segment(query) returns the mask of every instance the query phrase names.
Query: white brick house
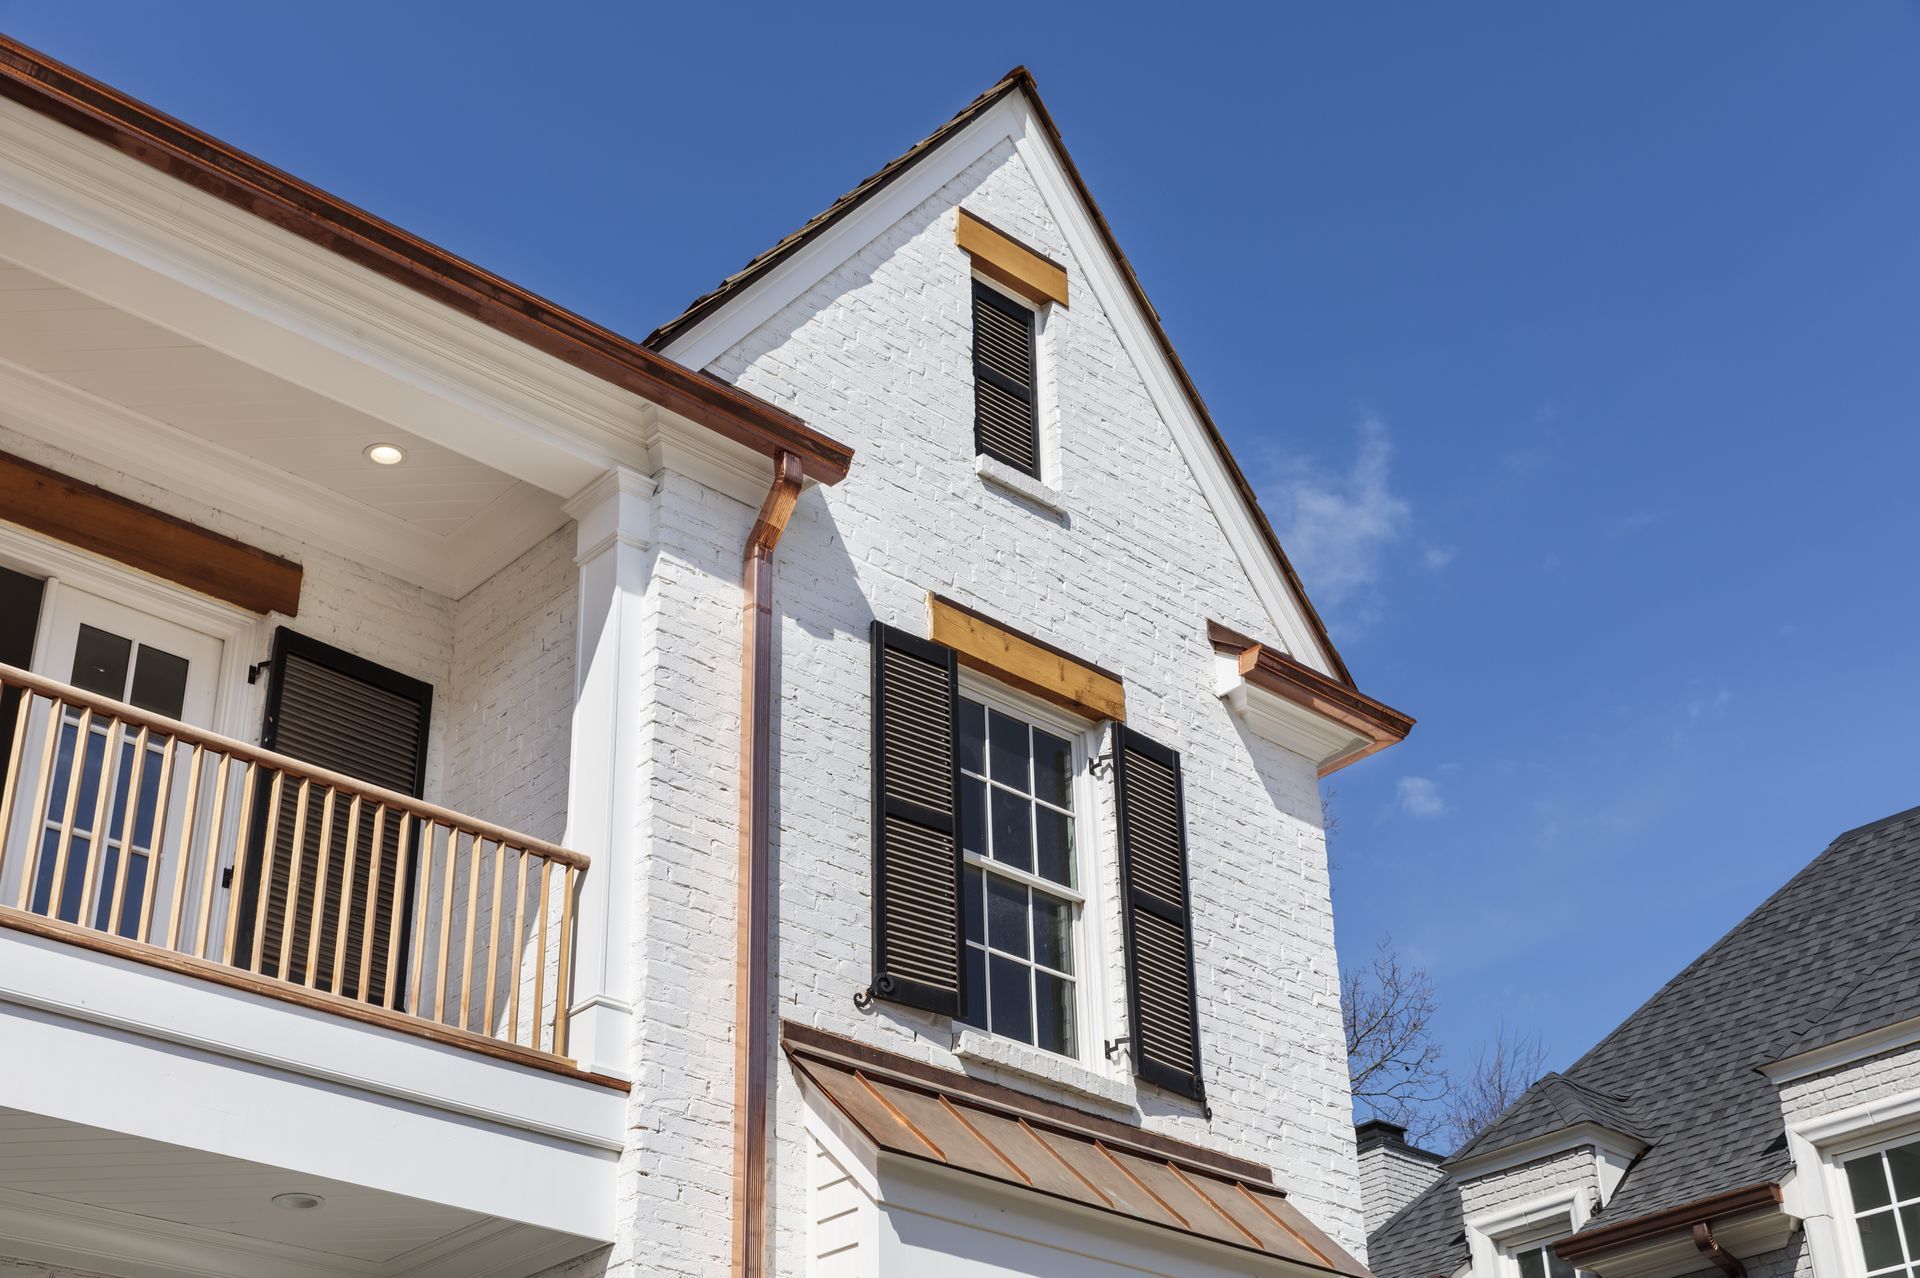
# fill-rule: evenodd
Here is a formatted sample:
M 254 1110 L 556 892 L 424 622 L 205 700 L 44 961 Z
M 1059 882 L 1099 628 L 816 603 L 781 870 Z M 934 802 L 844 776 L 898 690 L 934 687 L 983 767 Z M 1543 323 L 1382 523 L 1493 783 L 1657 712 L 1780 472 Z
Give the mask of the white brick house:
M 0 744 L 0 1274 L 1365 1274 L 1317 777 L 1402 738 L 1412 722 L 1356 689 L 1021 71 L 642 344 L 621 339 L 14 44 L 0 48 Z

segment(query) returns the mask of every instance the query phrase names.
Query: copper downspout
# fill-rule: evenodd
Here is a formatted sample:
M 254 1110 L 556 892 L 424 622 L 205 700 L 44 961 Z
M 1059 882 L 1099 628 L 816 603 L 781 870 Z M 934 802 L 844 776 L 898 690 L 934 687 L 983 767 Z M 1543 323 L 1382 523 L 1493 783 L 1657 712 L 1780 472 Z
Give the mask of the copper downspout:
M 746 542 L 743 559 L 743 618 L 739 886 L 734 1045 L 735 1101 L 731 1271 L 735 1278 L 760 1278 L 766 1271 L 766 1179 L 768 1144 L 768 1073 L 771 1059 L 770 1012 L 770 843 L 773 700 L 773 554 L 797 502 L 804 471 L 800 457 L 782 450 L 775 461 L 776 475 Z
M 1696 1248 L 1729 1278 L 1747 1278 L 1747 1271 L 1740 1260 L 1724 1250 L 1713 1236 L 1710 1223 L 1704 1220 L 1692 1224 L 1692 1235 Z

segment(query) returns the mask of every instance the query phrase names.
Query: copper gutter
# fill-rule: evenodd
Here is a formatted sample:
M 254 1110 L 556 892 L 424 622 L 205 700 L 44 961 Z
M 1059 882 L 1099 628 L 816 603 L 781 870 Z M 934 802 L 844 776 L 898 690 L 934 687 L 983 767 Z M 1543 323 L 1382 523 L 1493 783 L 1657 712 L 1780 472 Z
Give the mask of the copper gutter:
M 1209 619 L 1208 638 L 1215 651 L 1233 656 L 1242 679 L 1341 725 L 1367 741 L 1366 745 L 1321 767 L 1322 777 L 1403 740 L 1414 726 L 1415 719 L 1329 676 L 1268 645 Z
M 1780 1185 L 1766 1182 L 1717 1194 L 1639 1217 L 1584 1231 L 1557 1243 L 1554 1249 L 1561 1258 L 1576 1268 L 1598 1253 L 1710 1223 L 1715 1219 L 1776 1207 L 1784 1200 Z M 1721 1263 L 1708 1252 L 1708 1259 Z M 1698 1231 L 1693 1238 L 1699 1245 Z
M 0 34 L 0 95 L 129 157 L 582 370 L 771 458 L 789 451 L 802 459 L 807 477 L 830 484 L 845 476 L 853 451 L 782 409 L 704 372 L 691 369 L 589 320 L 5 36 Z
M 805 470 L 800 456 L 782 451 L 776 461 L 776 474 L 746 542 L 743 557 L 743 618 L 740 823 L 734 1058 L 735 1098 L 731 1273 L 738 1278 L 760 1278 L 766 1267 L 766 1177 L 768 1146 L 768 1081 L 770 1065 L 770 843 L 773 701 L 773 554 L 797 502 Z

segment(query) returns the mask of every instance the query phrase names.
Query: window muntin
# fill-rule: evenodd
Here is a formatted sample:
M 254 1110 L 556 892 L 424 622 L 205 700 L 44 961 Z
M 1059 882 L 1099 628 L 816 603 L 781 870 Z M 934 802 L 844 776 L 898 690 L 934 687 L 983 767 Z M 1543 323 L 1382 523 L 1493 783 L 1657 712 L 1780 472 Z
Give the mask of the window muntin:
M 1040 474 L 1039 416 L 1037 410 L 1037 351 L 1038 315 L 1032 308 L 978 279 L 973 282 L 973 363 L 975 379 L 975 450 L 1038 479 Z
M 1511 1253 L 1519 1271 L 1520 1278 L 1575 1278 L 1575 1270 L 1557 1254 L 1552 1241 L 1528 1245 Z
M 1850 1191 L 1856 1227 L 1866 1272 L 1871 1275 L 1902 1275 L 1908 1278 L 1920 1278 L 1920 1139 L 1847 1159 L 1843 1164 Z
M 1028 720 L 963 696 L 960 709 L 962 811 L 960 825 L 965 866 L 964 935 L 965 1023 L 1072 1058 L 1079 1054 L 1079 920 L 1084 903 L 1075 853 L 1073 741 Z

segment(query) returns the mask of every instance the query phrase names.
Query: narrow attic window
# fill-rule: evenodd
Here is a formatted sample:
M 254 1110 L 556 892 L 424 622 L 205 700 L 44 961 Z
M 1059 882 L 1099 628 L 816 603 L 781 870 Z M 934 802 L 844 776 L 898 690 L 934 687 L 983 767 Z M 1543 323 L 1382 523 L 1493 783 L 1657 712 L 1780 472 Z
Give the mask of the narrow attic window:
M 1037 318 L 1035 312 L 982 280 L 973 281 L 973 359 L 975 379 L 975 449 L 1038 479 L 1040 457 L 1036 395 L 1036 354 Z

